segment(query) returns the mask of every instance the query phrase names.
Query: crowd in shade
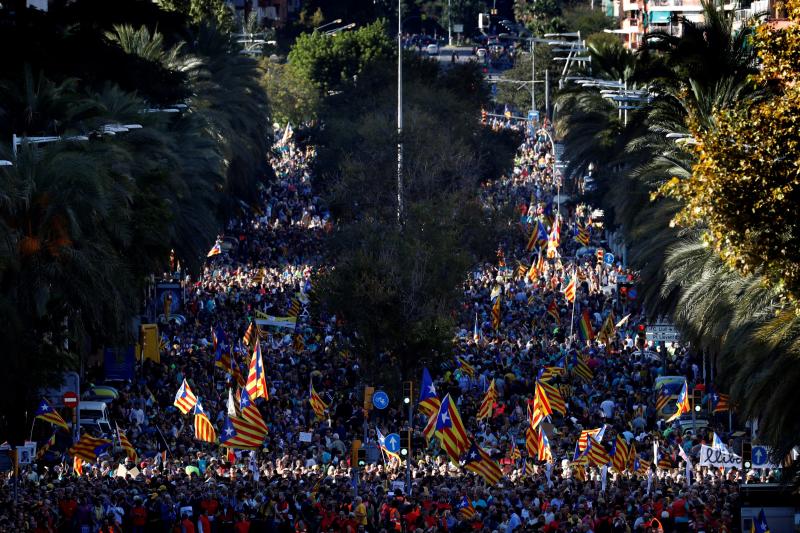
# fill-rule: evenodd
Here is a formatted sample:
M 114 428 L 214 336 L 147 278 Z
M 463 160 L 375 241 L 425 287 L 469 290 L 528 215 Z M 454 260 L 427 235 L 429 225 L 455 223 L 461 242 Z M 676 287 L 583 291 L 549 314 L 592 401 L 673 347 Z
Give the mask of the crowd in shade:
M 738 483 L 751 472 L 699 465 L 702 446 L 723 450 L 730 444 L 727 408 L 711 385 L 699 353 L 678 343 L 637 342 L 636 326 L 643 318 L 634 296 L 620 289 L 635 286 L 636 276 L 617 261 L 606 261 L 602 220 L 589 206 L 567 200 L 553 171 L 553 146 L 543 130 L 521 144 L 512 173 L 483 184 L 480 196 L 487 207 L 515 206 L 517 238 L 499 244 L 496 262 L 480 265 L 465 279 L 459 330 L 454 332 L 452 354 L 441 368 L 415 369 L 422 390 L 415 392 L 410 484 L 406 485 L 406 460 L 382 437 L 408 428 L 408 414 L 396 401 L 383 410 L 364 411 L 364 383 L 356 357 L 335 316 L 321 315 L 308 300 L 316 277 L 325 268 L 322 243 L 333 226 L 323 200 L 312 190 L 313 147 L 297 143 L 289 131 L 275 147 L 271 162 L 277 176 L 261 188 L 259 205 L 231 219 L 199 278 L 179 274 L 186 290 L 179 320 L 164 316 L 160 361 L 144 360 L 131 382 L 117 386 L 120 395 L 110 403 L 111 434 L 88 430 L 68 450 L 47 450 L 51 441 L 39 442 L 39 459 L 0 489 L 0 531 L 127 532 L 211 532 L 312 531 L 350 533 L 359 531 L 614 532 L 737 530 Z M 352 442 L 366 436 L 381 452 L 376 462 L 353 465 Z M 704 392 L 704 423 L 688 423 L 688 397 L 698 385 Z M 680 377 L 674 395 L 656 394 L 659 376 Z M 40 409 L 39 422 L 61 432 L 57 414 Z

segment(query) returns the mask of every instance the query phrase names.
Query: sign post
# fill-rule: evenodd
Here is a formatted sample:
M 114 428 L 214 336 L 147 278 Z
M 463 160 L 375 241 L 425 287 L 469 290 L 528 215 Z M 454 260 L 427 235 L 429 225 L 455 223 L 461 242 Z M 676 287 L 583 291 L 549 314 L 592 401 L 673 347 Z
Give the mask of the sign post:
M 79 429 L 77 412 L 78 402 L 79 404 L 78 395 L 72 391 L 66 391 L 63 396 L 63 403 L 65 407 L 71 410 L 73 426 L 73 434 L 76 442 L 79 437 Z

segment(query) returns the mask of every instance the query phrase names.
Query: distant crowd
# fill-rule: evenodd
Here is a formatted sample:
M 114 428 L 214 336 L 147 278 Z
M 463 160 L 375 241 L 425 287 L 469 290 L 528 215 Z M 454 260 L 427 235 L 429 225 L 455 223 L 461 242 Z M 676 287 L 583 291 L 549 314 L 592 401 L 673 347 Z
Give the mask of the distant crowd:
M 275 147 L 270 163 L 277 176 L 262 185 L 259 204 L 231 220 L 225 230 L 224 252 L 209 259 L 200 277 L 180 276 L 186 290 L 182 311 L 186 321 L 169 320 L 160 325 L 164 340 L 160 364 L 147 360 L 110 405 L 111 417 L 135 447 L 136 457 L 129 457 L 117 441 L 76 474 L 69 454 L 22 469 L 18 483 L 8 478 L 0 490 L 0 531 L 75 532 L 208 532 L 311 531 L 353 533 L 358 531 L 619 532 L 738 531 L 738 487 L 744 473 L 697 466 L 700 445 L 711 444 L 713 431 L 728 439 L 724 421 L 712 415 L 699 432 L 658 416 L 653 382 L 661 375 L 684 376 L 690 389 L 706 380 L 700 354 L 684 345 L 635 346 L 635 327 L 643 318 L 637 300 L 620 296 L 620 286 L 636 283 L 636 273 L 600 257 L 605 231 L 590 207 L 568 199 L 552 166 L 553 146 L 542 131 L 521 144 L 512 172 L 480 186 L 485 209 L 514 206 L 519 238 L 499 244 L 497 261 L 478 266 L 465 281 L 451 363 L 430 370 L 439 399 L 449 393 L 473 439 L 501 465 L 504 476 L 494 487 L 449 460 L 436 438 L 411 458 L 411 493 L 405 490 L 405 464 L 386 457 L 353 473 L 351 441 L 363 438 L 365 415 L 359 362 L 336 317 L 323 315 L 304 301 L 325 265 L 322 242 L 334 226 L 323 199 L 315 195 L 311 171 L 316 150 L 288 134 Z M 296 316 L 296 330 L 263 328 L 259 335 L 270 400 L 256 402 L 269 431 L 260 450 L 233 450 L 195 440 L 192 415 L 183 415 L 173 404 L 176 392 L 185 379 L 219 433 L 238 400 L 241 381 L 246 379 L 252 346 L 242 343 L 254 316 Z M 564 396 L 566 414 L 554 413 L 541 422 L 552 452 L 552 462 L 527 456 L 526 434 L 536 378 L 544 367 L 564 368 L 548 381 Z M 619 435 L 637 452 L 624 472 L 585 464 L 576 447 L 583 433 L 600 429 L 592 434 L 609 451 Z M 408 416 L 393 406 L 368 415 L 369 439 L 399 431 Z M 497 392 L 491 416 L 478 422 L 477 413 L 491 381 Z M 323 418 L 317 417 L 309 401 L 309 383 L 329 407 Z M 415 409 L 415 442 L 423 442 L 428 416 Z M 220 364 L 216 342 L 230 358 L 233 371 Z M 574 280 L 575 304 L 563 294 Z M 559 224 L 558 245 L 552 245 L 553 225 Z M 585 315 L 593 335 L 579 324 Z M 693 463 L 688 481 L 685 456 Z M 546 238 L 531 237 L 542 226 Z

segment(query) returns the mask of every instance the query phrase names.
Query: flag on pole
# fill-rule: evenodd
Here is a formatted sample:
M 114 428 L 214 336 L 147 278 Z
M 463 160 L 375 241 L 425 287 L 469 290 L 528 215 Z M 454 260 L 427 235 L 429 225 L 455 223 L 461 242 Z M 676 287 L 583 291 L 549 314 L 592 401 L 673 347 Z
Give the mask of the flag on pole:
M 494 378 L 492 380 L 480 406 L 476 419 L 479 420 L 487 419 L 491 418 L 493 406 L 497 399 L 497 392 Z
M 465 520 L 469 520 L 475 516 L 476 512 L 475 508 L 467 498 L 466 496 L 463 496 L 460 503 L 456 506 L 459 516 Z
M 459 369 L 465 374 L 471 378 L 469 379 L 474 379 L 475 375 L 475 368 L 467 362 L 464 358 L 460 357 L 456 357 L 457 364 Z
M 465 469 L 478 475 L 485 480 L 488 485 L 493 486 L 497 485 L 503 476 L 502 470 L 497 462 L 490 457 L 488 453 L 479 446 L 473 441 L 464 455 L 463 460 Z
M 246 389 L 240 389 L 240 396 L 239 409 L 243 420 L 250 423 L 255 431 L 266 434 L 268 429 L 264 420 L 257 406 L 252 402 Z M 235 417 L 235 411 L 233 415 Z
M 727 447 L 716 433 L 717 432 L 712 432 L 712 449 L 716 449 L 725 450 L 727 449 Z
M 593 331 L 589 314 L 588 309 L 583 309 L 579 323 L 579 332 L 582 338 L 586 341 L 593 341 L 595 337 L 594 331 Z
M 213 246 L 209 251 L 207 254 L 207 258 L 209 258 L 222 254 L 221 241 L 217 240 Z
M 613 340 L 616 333 L 616 329 L 614 324 L 615 318 L 612 310 L 604 320 L 597 334 L 597 339 L 604 344 L 609 344 Z
M 258 338 L 258 334 L 257 327 L 255 322 L 251 321 L 243 337 L 243 341 L 246 346 L 250 346 L 253 341 Z
M 527 409 L 527 415 L 530 427 L 536 429 L 539 424 L 543 421 L 546 416 L 548 416 L 538 402 L 536 396 L 534 396 L 534 400 L 528 402 Z
M 751 524 L 751 533 L 770 533 L 770 531 L 766 518 L 764 509 L 762 508 L 756 518 L 754 518 Z
M 441 405 L 441 401 L 438 398 L 434 384 L 428 369 L 423 367 L 423 373 L 420 388 L 420 394 L 418 404 L 419 410 L 429 416 L 437 413 Z
M 310 387 L 309 392 L 310 396 L 309 401 L 317 419 L 320 420 L 324 419 L 325 411 L 330 405 L 326 404 L 315 390 L 313 383 L 310 383 Z
M 580 434 L 577 442 L 577 446 L 580 451 L 584 451 L 588 446 L 590 436 L 599 440 L 603 437 L 597 438 L 603 428 L 595 428 L 597 429 L 582 430 Z
M 679 418 L 682 414 L 690 412 L 689 398 L 688 391 L 688 385 L 685 379 L 683 385 L 679 395 L 676 402 L 677 410 L 667 421 L 667 423 L 671 422 Z
M 573 275 L 570 279 L 563 292 L 566 299 L 569 303 L 574 303 L 576 296 L 576 284 L 577 276 Z
M 538 460 L 540 461 L 549 462 L 553 462 L 553 457 L 548 437 L 545 433 L 540 426 L 538 433 L 538 453 L 539 451 Z
M 50 448 L 54 446 L 56 442 L 56 429 L 49 439 L 40 446 L 38 447 L 36 455 L 36 460 L 40 460 Z
M 600 467 L 606 465 L 611 462 L 611 458 L 603 445 L 597 440 L 592 437 L 588 437 L 588 443 L 586 455 L 589 463 L 592 466 Z
M 112 445 L 112 441 L 107 439 L 94 437 L 88 434 L 82 434 L 78 442 L 73 445 L 68 451 L 70 455 L 81 458 L 85 462 L 94 462 L 100 454 Z
M 203 409 L 201 404 L 199 401 L 195 404 L 194 411 L 194 425 L 195 439 L 204 442 L 215 443 L 217 439 L 216 432 L 207 414 Z
M 626 470 L 628 463 L 628 456 L 629 450 L 627 442 L 622 434 L 618 434 L 614 443 L 612 450 L 612 466 L 616 469 L 618 473 L 622 473 Z
M 502 317 L 502 296 L 498 296 L 498 297 L 494 302 L 491 313 L 492 317 L 492 326 L 494 330 L 498 330 L 500 328 Z
M 188 414 L 194 407 L 197 402 L 197 399 L 185 378 L 182 383 L 174 398 L 174 406 L 178 408 L 183 414 Z
M 42 420 L 59 427 L 65 430 L 69 431 L 69 428 L 66 422 L 56 410 L 43 398 L 40 403 L 35 414 L 35 418 Z
M 556 323 L 560 323 L 560 316 L 557 304 L 554 298 L 548 305 L 547 310 L 547 314 L 554 319 Z
M 526 431 L 526 451 L 529 458 L 534 459 L 538 459 L 538 447 L 539 441 L 537 433 L 533 426 L 529 425 Z
M 448 454 L 451 459 L 458 464 L 463 453 L 469 449 L 470 443 L 463 423 L 456 407 L 449 394 L 442 400 L 440 409 L 437 416 L 436 427 L 436 431 L 441 435 L 441 446 Z
M 566 414 L 566 404 L 560 392 L 555 386 L 543 381 L 537 381 L 535 390 L 535 394 L 539 399 L 539 403 L 543 408 L 544 415 L 552 415 L 554 411 L 559 413 L 564 417 Z
M 572 372 L 584 381 L 590 384 L 593 379 L 594 375 L 591 369 L 585 361 L 581 358 L 576 355 L 574 355 L 572 359 L 573 369 L 572 367 Z
M 246 389 L 251 400 L 254 401 L 259 398 L 263 398 L 265 400 L 269 400 L 269 394 L 266 381 L 260 342 L 256 342 L 254 348 L 252 357 L 250 363 L 248 375 L 246 383 Z
M 247 421 L 234 417 L 226 417 L 220 436 L 220 444 L 228 448 L 243 449 L 256 449 L 260 447 L 266 434 L 260 434 L 256 431 L 249 429 L 250 425 Z
M 137 461 L 137 453 L 129 440 L 125 434 L 121 431 L 117 424 L 116 429 L 118 438 L 120 445 L 126 453 L 127 457 L 133 461 Z
M 539 370 L 536 380 L 541 381 L 549 381 L 555 377 L 564 375 L 566 371 L 564 368 L 557 366 L 545 366 Z
M 590 226 L 578 223 L 577 228 L 577 233 L 575 237 L 575 241 L 584 246 L 588 246 L 590 241 L 590 237 L 591 233 Z
M 538 256 L 536 261 L 532 262 L 531 266 L 526 276 L 527 279 L 532 282 L 536 280 L 544 271 L 544 258 L 541 249 L 539 249 Z

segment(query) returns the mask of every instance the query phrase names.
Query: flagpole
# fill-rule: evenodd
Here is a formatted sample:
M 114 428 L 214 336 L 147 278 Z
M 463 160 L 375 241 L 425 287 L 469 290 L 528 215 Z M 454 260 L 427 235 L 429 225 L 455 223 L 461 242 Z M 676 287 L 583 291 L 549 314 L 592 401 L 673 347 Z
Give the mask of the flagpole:
M 34 416 L 31 427 L 29 441 L 30 441 L 34 440 L 32 438 L 34 427 L 36 420 L 36 416 Z
M 572 307 L 570 327 L 570 339 L 572 338 L 573 334 L 574 323 L 575 303 L 577 299 L 577 274 L 575 269 L 572 274 L 575 278 L 575 295 L 572 302 Z

